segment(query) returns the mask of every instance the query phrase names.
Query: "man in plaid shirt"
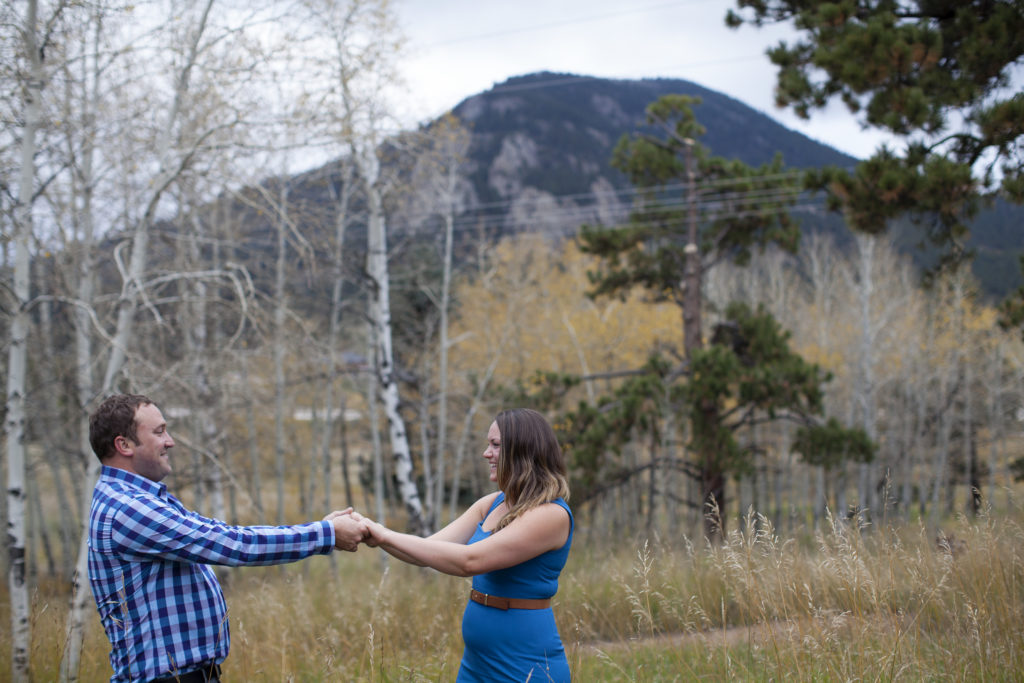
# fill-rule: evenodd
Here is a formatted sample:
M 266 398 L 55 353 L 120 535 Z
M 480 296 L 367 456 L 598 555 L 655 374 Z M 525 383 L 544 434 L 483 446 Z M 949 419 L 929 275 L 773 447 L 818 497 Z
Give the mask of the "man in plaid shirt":
M 220 663 L 227 657 L 230 644 L 226 603 L 211 565 L 267 565 L 287 563 L 336 549 L 354 551 L 366 534 L 365 524 L 344 511 L 330 513 L 323 521 L 291 526 L 233 526 L 186 509 L 160 481 L 172 471 L 168 453 L 174 444 L 161 412 L 153 402 L 142 395 L 117 395 L 107 398 L 90 418 L 90 444 L 104 466 L 93 495 L 89 525 L 89 578 L 102 622 L 111 644 L 112 682 L 145 681 L 197 683 L 220 680 Z

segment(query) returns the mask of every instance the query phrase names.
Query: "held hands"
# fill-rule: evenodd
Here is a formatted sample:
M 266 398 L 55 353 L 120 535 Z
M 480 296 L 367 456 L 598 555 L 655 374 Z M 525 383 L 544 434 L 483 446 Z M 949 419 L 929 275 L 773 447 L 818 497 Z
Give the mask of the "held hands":
M 335 548 L 355 553 L 359 543 L 367 538 L 368 532 L 364 518 L 350 507 L 343 510 L 330 512 L 323 520 L 333 523 L 335 534 Z
M 323 519 L 332 523 L 335 529 L 336 543 L 336 549 L 355 552 L 360 542 L 372 547 L 378 547 L 388 529 L 382 525 L 360 514 L 350 507 L 345 509 L 331 512 Z
M 362 540 L 368 547 L 378 547 L 388 529 L 384 526 L 361 514 L 353 511 L 352 516 L 365 524 L 367 532 Z

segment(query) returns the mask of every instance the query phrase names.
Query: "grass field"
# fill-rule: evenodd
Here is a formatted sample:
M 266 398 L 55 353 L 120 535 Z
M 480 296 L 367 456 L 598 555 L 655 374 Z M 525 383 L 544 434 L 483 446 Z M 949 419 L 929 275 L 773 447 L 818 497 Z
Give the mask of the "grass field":
M 861 527 L 855 522 L 833 523 L 798 540 L 778 537 L 766 521 L 753 514 L 718 547 L 632 538 L 617 544 L 579 544 L 572 553 L 555 600 L 556 616 L 576 681 L 1024 681 L 1024 532 L 1017 514 L 949 522 L 940 541 L 922 526 L 891 528 Z M 232 648 L 224 667 L 227 681 L 454 681 L 462 649 L 460 622 L 470 582 L 392 561 L 383 570 L 380 551 L 363 547 L 357 554 L 337 553 L 333 569 L 329 558 L 319 557 L 285 568 L 250 568 L 228 571 L 224 584 L 230 611 Z M 55 681 L 64 640 L 67 588 L 43 583 L 34 596 L 32 668 L 34 681 Z M 107 644 L 97 618 L 89 624 L 80 677 L 86 683 L 108 679 Z M 10 672 L 9 628 L 0 631 L 0 680 Z

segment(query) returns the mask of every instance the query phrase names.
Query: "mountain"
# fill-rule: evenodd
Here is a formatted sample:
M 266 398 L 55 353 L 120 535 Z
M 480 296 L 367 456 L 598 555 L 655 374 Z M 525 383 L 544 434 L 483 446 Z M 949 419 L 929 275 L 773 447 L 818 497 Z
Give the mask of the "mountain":
M 486 226 L 498 233 L 537 231 L 572 234 L 582 222 L 613 224 L 626 217 L 629 207 L 629 185 L 624 176 L 609 165 L 613 147 L 622 136 L 645 128 L 645 108 L 664 94 L 683 94 L 701 97 L 702 103 L 694 109 L 698 121 L 708 130 L 699 141 L 718 157 L 737 158 L 753 166 L 768 162 L 779 152 L 788 167 L 854 166 L 857 159 L 782 126 L 772 118 L 732 98 L 689 81 L 677 79 L 618 80 L 545 72 L 512 78 L 461 102 L 452 111 L 472 133 L 467 170 L 473 189 L 468 212 L 459 222 L 464 228 Z M 970 246 L 979 253 L 975 270 L 987 295 L 999 298 L 1021 283 L 1017 260 L 1024 244 L 1020 228 L 1024 220 L 1024 208 L 999 204 L 981 214 L 973 226 Z M 846 233 L 838 216 L 818 212 L 804 224 L 842 236 Z M 925 266 L 934 255 L 913 248 L 915 229 L 903 226 L 897 241 Z
M 702 98 L 695 114 L 708 131 L 699 142 L 710 148 L 713 154 L 757 165 L 769 162 L 779 152 L 787 165 L 795 167 L 852 166 L 856 159 L 783 126 L 767 116 L 734 99 L 691 82 L 677 79 L 617 80 L 545 72 L 513 78 L 460 103 L 453 112 L 472 133 L 467 168 L 475 195 L 470 205 L 478 209 L 464 222 L 479 224 L 481 212 L 499 232 L 529 230 L 572 232 L 584 221 L 612 224 L 627 216 L 629 205 L 627 178 L 610 166 L 611 150 L 623 135 L 646 129 L 645 108 L 665 94 L 686 94 Z

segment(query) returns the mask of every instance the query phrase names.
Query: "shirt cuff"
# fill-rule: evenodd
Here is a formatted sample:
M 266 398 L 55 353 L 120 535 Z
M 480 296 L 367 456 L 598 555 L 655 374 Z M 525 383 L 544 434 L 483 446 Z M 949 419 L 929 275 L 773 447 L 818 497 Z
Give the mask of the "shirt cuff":
M 320 549 L 320 554 L 328 554 L 335 549 L 336 540 L 334 527 L 332 523 L 328 521 L 321 521 L 324 537 L 325 546 Z

